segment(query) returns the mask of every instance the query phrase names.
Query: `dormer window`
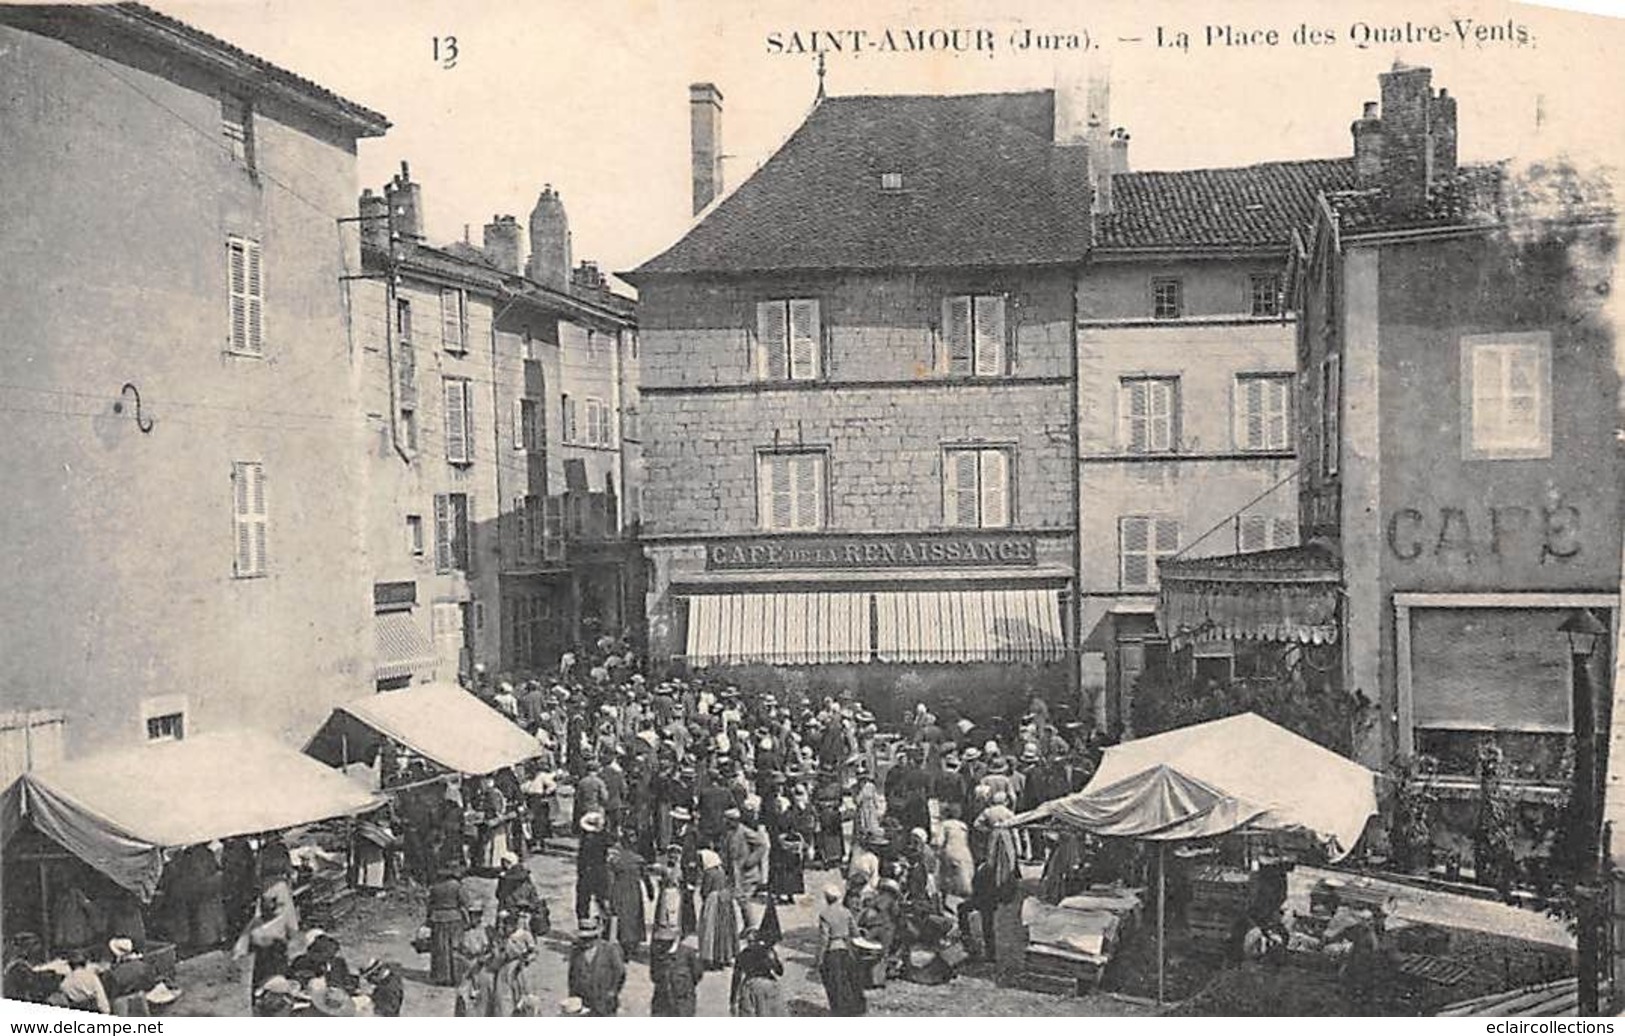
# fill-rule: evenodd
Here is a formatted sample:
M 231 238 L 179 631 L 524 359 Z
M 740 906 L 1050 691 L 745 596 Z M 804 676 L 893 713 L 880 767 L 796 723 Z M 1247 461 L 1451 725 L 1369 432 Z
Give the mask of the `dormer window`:
M 902 172 L 885 172 L 881 174 L 881 189 L 884 191 L 900 191 L 904 188 Z

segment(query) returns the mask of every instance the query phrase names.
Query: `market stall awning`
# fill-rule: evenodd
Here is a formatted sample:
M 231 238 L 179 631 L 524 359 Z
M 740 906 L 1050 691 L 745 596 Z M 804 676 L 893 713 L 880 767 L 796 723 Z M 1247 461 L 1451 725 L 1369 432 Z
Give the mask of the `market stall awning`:
M 1165 559 L 1157 565 L 1161 589 L 1157 610 L 1158 627 L 1175 643 L 1208 640 L 1260 640 L 1293 643 L 1327 644 L 1337 640 L 1338 593 L 1342 575 L 1336 558 L 1325 547 L 1307 546 L 1196 559 Z
M 92 756 L 24 774 L 6 794 L 7 836 L 21 819 L 146 901 L 156 891 L 163 864 L 163 850 L 258 832 L 274 831 L 377 808 L 383 800 L 354 781 L 268 736 L 252 731 L 196 734 L 181 741 L 145 744 Z
M 433 668 L 438 661 L 434 645 L 420 628 L 411 610 L 378 613 L 375 617 L 375 636 L 376 658 L 375 679 L 384 680 L 410 676 L 420 670 Z
M 455 684 L 430 683 L 366 696 L 339 706 L 305 751 L 331 765 L 342 765 L 368 756 L 380 736 L 387 737 L 451 772 L 479 776 L 519 763 L 540 753 L 539 742 L 509 719 Z
M 1237 829 L 1305 832 L 1324 842 L 1334 860 L 1350 853 L 1377 807 L 1374 775 L 1364 767 L 1250 712 L 1123 743 L 1107 749 L 1097 772 L 1084 790 L 1055 799 L 1016 817 L 1017 824 L 1052 819 L 1108 835 L 1163 840 L 1209 837 Z
M 1060 622 L 1059 595 L 1054 589 L 1008 589 L 876 593 L 876 657 L 883 662 L 922 663 L 958 663 L 988 661 L 1047 661 L 1064 657 L 1065 639 Z
M 812 664 L 868 661 L 870 633 L 869 595 L 865 593 L 753 593 L 697 595 L 690 598 L 687 649 L 688 662 L 695 665 L 772 664 Z

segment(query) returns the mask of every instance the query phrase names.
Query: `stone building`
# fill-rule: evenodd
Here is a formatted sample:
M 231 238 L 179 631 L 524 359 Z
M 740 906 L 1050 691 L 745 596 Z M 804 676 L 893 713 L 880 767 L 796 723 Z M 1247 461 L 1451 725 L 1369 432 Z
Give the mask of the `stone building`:
M 1297 544 L 1293 316 L 1282 288 L 1293 230 L 1309 219 L 1319 192 L 1349 187 L 1354 175 L 1351 159 L 1270 162 L 1246 167 L 1130 173 L 1126 132 L 1106 132 L 1106 91 L 1096 88 L 1090 113 L 1095 222 L 1090 258 L 1078 278 L 1080 568 L 1078 577 L 1085 686 L 1097 691 L 1095 721 L 1114 734 L 1132 733 L 1132 691 L 1150 655 L 1154 663 L 1167 649 L 1154 619 L 1160 560 L 1280 548 Z M 1203 678 L 1230 679 L 1237 667 L 1237 644 L 1217 638 L 1197 645 L 1190 665 Z
M 1603 311 L 1614 265 L 1614 213 L 1607 185 L 1563 165 L 1457 165 L 1455 99 L 1432 87 L 1429 69 L 1398 66 L 1381 76 L 1381 97 L 1354 123 L 1355 181 L 1348 189 L 1327 191 L 1295 247 L 1289 291 L 1297 309 L 1298 501 L 1304 545 L 1282 551 L 1165 564 L 1161 618 L 1174 636 L 1230 635 L 1285 643 L 1336 642 L 1329 664 L 1338 685 L 1359 704 L 1352 741 L 1359 760 L 1378 769 L 1415 754 L 1439 761 L 1438 792 L 1459 806 L 1456 829 L 1469 825 L 1479 746 L 1487 738 L 1502 747 L 1519 795 L 1549 802 L 1561 795 L 1563 758 L 1571 730 L 1571 659 L 1560 624 L 1578 608 L 1617 628 L 1621 567 L 1620 491 L 1625 474 L 1616 437 L 1620 382 L 1615 335 Z M 1592 660 L 1595 686 L 1609 687 L 1611 637 Z
M 2 517 L 8 609 L 0 643 L 0 679 L 10 716 L 0 734 L 1 784 L 63 750 L 72 755 L 244 725 L 300 740 L 337 704 L 370 689 L 374 636 L 368 607 L 364 533 L 365 489 L 357 385 L 345 320 L 346 277 L 359 269 L 352 233 L 335 222 L 354 206 L 357 139 L 384 133 L 385 117 L 176 20 L 134 3 L 91 7 L 0 7 L 0 182 L 0 304 L 7 316 L 7 348 L 0 352 L 0 461 L 14 503 Z
M 1087 246 L 1088 187 L 1081 126 L 1059 125 L 1051 92 L 960 96 L 825 97 L 762 168 L 720 199 L 714 148 L 720 140 L 721 93 L 703 83 L 691 89 L 697 223 L 678 243 L 625 276 L 638 286 L 643 446 L 648 477 L 642 506 L 652 653 L 690 666 L 773 667 L 772 679 L 804 679 L 814 665 L 820 687 L 846 686 L 886 712 L 916 699 L 946 700 L 983 715 L 1031 691 L 1069 692 L 1076 512 L 1073 452 L 1074 271 Z
M 522 235 L 515 217 L 498 215 L 483 227 L 482 248 L 466 241 L 433 248 L 423 240 L 423 192 L 405 165 L 381 196 L 367 192 L 360 200 L 370 278 L 355 285 L 352 317 L 367 366 L 363 379 L 369 429 L 370 517 L 380 690 L 426 679 L 467 677 L 476 663 L 492 674 L 550 668 L 569 646 L 604 630 L 617 632 L 637 623 L 637 560 L 632 521 L 621 504 L 627 469 L 620 443 L 627 353 L 636 343 L 630 302 L 608 290 L 590 262 L 572 269 L 567 218 L 557 192 L 545 188 L 530 219 L 531 253 L 521 273 Z

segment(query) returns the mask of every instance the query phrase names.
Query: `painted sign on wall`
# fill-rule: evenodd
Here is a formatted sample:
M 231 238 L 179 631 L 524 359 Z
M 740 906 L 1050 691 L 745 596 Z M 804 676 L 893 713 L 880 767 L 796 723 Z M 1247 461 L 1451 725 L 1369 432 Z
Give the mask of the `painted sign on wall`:
M 1543 564 L 1573 559 L 1581 553 L 1581 511 L 1573 505 L 1559 503 L 1534 506 L 1515 504 L 1473 508 L 1441 506 L 1424 509 L 1407 507 L 1391 511 L 1385 528 L 1388 549 L 1397 560 L 1410 562 L 1429 557 L 1448 563 L 1494 562 L 1501 560 L 1533 560 Z
M 1036 538 L 1026 535 L 949 534 L 815 538 L 766 537 L 721 541 L 707 546 L 706 563 L 707 570 L 825 570 L 913 568 L 944 569 L 987 567 L 1035 567 L 1037 562 Z

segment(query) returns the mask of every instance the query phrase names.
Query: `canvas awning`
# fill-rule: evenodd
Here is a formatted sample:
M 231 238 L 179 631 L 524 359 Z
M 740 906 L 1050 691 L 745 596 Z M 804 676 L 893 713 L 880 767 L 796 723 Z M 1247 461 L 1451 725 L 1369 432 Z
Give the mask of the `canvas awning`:
M 1376 813 L 1375 776 L 1368 769 L 1250 712 L 1123 743 L 1107 749 L 1097 772 L 1083 790 L 1048 802 L 1015 818 L 1017 824 L 1053 819 L 1106 835 L 1162 840 L 1209 837 L 1235 830 L 1304 832 L 1323 842 L 1334 860 L 1353 850 L 1369 818 Z
M 1157 565 L 1161 588 L 1157 609 L 1158 626 L 1175 644 L 1209 640 L 1259 640 L 1292 643 L 1328 644 L 1337 641 L 1340 568 L 1334 555 L 1314 545 L 1197 559 L 1165 559 Z
M 348 777 L 261 733 L 239 731 L 199 734 L 180 741 L 146 744 L 84 758 L 23 774 L 7 793 L 5 834 L 9 837 L 21 819 L 145 901 L 155 893 L 163 867 L 163 851 L 235 836 L 286 829 L 334 817 L 365 812 L 383 804 L 383 800 Z
M 696 595 L 690 599 L 687 650 L 688 659 L 693 665 L 768 664 L 804 664 L 862 662 L 869 660 L 870 622 L 868 593 L 753 593 Z
M 1064 657 L 1065 641 L 1060 621 L 1058 592 L 1044 589 L 1006 589 L 876 593 L 876 657 L 883 662 L 924 663 L 955 663 L 989 661 L 1045 661 Z
M 438 662 L 434 645 L 420 628 L 411 610 L 381 612 L 375 616 L 375 638 L 376 656 L 375 679 L 384 680 L 410 676 L 420 670 L 433 668 Z
M 430 683 L 366 696 L 339 706 L 306 748 L 306 753 L 335 766 L 370 757 L 382 735 L 456 774 L 484 775 L 536 756 L 541 748 L 535 739 L 496 710 L 455 684 Z

